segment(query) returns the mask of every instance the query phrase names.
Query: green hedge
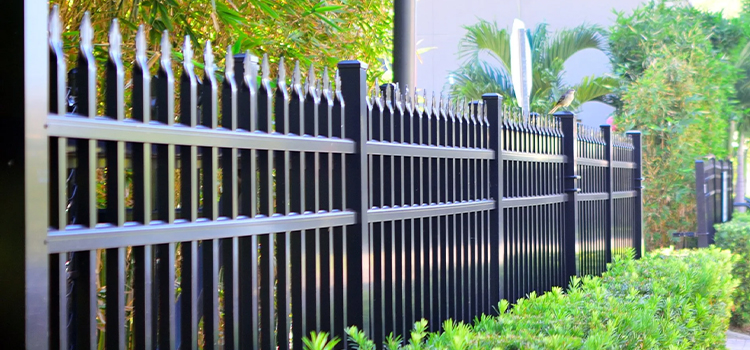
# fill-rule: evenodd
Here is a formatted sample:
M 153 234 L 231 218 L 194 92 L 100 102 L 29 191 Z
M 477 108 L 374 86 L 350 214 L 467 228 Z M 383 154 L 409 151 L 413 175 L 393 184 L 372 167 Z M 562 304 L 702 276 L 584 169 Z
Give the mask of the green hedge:
M 565 293 L 560 287 L 541 296 L 533 295 L 519 301 L 511 310 L 507 300 L 498 305 L 500 316 L 483 316 L 472 325 L 456 324 L 450 321 L 443 323 L 443 333 L 424 333 L 426 322 L 417 322 L 409 341 L 391 340 L 385 349 L 676 349 L 723 349 L 732 305 L 732 295 L 737 283 L 731 276 L 732 258 L 730 252 L 716 248 L 695 250 L 662 250 L 650 253 L 641 260 L 621 259 L 612 264 L 603 277 L 588 277 L 572 280 L 570 289 Z M 354 327 L 346 330 L 355 349 L 375 349 L 375 345 Z
M 735 308 L 732 314 L 732 321 L 733 325 L 747 329 L 750 328 L 750 213 L 736 213 L 730 222 L 722 224 L 716 226 L 717 232 L 715 237 L 716 245 L 722 248 L 730 250 L 738 256 L 733 269 L 733 274 L 739 281 L 739 286 L 735 291 L 734 298 Z

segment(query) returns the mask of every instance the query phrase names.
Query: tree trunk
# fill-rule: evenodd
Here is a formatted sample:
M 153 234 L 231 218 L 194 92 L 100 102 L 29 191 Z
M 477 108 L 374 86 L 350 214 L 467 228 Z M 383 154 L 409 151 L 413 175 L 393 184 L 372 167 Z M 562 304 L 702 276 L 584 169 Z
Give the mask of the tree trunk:
M 746 187 L 746 156 L 747 148 L 745 143 L 746 141 L 746 131 L 742 127 L 739 132 L 739 141 L 737 157 L 737 176 L 735 188 L 735 202 L 744 202 Z M 735 209 L 740 212 L 744 212 L 747 208 L 740 206 Z

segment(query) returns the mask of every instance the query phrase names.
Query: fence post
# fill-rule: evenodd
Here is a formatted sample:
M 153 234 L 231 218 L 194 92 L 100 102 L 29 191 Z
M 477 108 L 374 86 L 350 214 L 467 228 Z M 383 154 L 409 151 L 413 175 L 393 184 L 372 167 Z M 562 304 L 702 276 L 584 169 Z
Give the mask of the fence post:
M 729 177 L 728 183 L 729 193 L 728 203 L 729 211 L 728 220 L 731 221 L 733 216 L 734 208 L 734 172 L 733 163 L 729 160 L 729 167 L 728 171 Z
M 495 152 L 495 157 L 490 163 L 490 172 L 489 181 L 490 191 L 489 196 L 496 201 L 495 211 L 490 214 L 490 240 L 489 244 L 490 252 L 490 305 L 494 306 L 501 300 L 505 298 L 505 243 L 503 226 L 504 220 L 504 210 L 502 204 L 503 194 L 503 172 L 502 147 L 503 143 L 502 112 L 502 96 L 496 93 L 489 93 L 482 96 L 485 105 L 487 109 L 487 119 L 489 123 L 489 148 Z
M 565 206 L 565 213 L 564 238 L 563 263 L 565 274 L 568 279 L 579 274 L 580 270 L 580 262 L 579 257 L 580 249 L 578 237 L 579 233 L 578 228 L 578 192 L 580 192 L 578 185 L 578 181 L 581 177 L 576 173 L 577 169 L 577 122 L 574 114 L 567 111 L 554 113 L 554 117 L 560 120 L 563 134 L 563 153 L 566 157 L 566 162 L 564 166 L 563 179 L 563 188 L 568 197 Z
M 714 225 L 721 220 L 722 213 L 721 202 L 723 194 L 722 191 L 720 174 L 723 164 L 714 157 L 711 161 L 713 166 L 712 171 L 713 176 L 712 181 L 711 197 L 712 213 L 710 221 L 707 228 L 709 233 L 708 240 L 709 245 L 714 243 L 714 238 L 715 230 Z
M 642 257 L 645 250 L 643 235 L 643 221 L 642 217 L 643 209 L 643 187 L 642 183 L 644 179 L 642 172 L 643 168 L 642 163 L 642 135 L 640 131 L 628 131 L 627 133 L 631 138 L 633 146 L 633 160 L 636 166 L 634 170 L 634 189 L 636 192 L 634 212 L 634 221 L 633 244 L 635 251 L 635 258 L 638 259 Z
M 348 227 L 345 232 L 347 263 L 346 285 L 347 295 L 347 318 L 350 325 L 360 326 L 371 337 L 371 290 L 370 265 L 369 228 L 367 215 L 368 205 L 368 168 L 366 144 L 368 140 L 367 121 L 367 104 L 366 100 L 367 88 L 366 76 L 367 64 L 356 60 L 338 62 L 342 96 L 346 107 L 342 122 L 344 126 L 344 137 L 355 142 L 355 153 L 346 156 L 345 168 L 346 198 L 345 208 L 355 211 L 357 217 L 355 225 Z
M 699 248 L 706 247 L 708 246 L 707 241 L 707 235 L 708 233 L 706 220 L 707 218 L 706 192 L 706 188 L 704 171 L 705 165 L 703 160 L 695 160 L 695 182 L 697 225 L 696 229 L 697 243 Z
M 19 49 L 7 56 L 7 63 L 0 68 L 5 82 L 13 84 L 13 88 L 5 89 L 0 96 L 0 101 L 4 107 L 0 113 L 4 124 L 0 132 L 0 177 L 3 185 L 0 189 L 0 207 L 3 225 L 0 242 L 3 252 L 0 258 L 0 281 L 4 281 L 0 293 L 0 312 L 3 316 L 0 320 L 0 327 L 5 335 L 2 342 L 4 348 L 15 349 L 48 349 L 49 301 L 49 257 L 46 243 L 48 222 L 48 139 L 45 126 L 49 109 L 49 50 L 46 26 L 48 6 L 44 1 L 25 0 L 9 3 L 3 10 L 17 21 L 2 21 L 3 32 L 15 34 L 7 36 L 6 43 Z
M 605 145 L 605 157 L 607 162 L 606 183 L 606 191 L 608 192 L 607 209 L 606 228 L 607 232 L 605 244 L 605 252 L 606 262 L 608 263 L 612 262 L 612 250 L 615 245 L 614 240 L 614 182 L 613 154 L 614 154 L 613 139 L 611 131 L 611 125 L 600 125 Z

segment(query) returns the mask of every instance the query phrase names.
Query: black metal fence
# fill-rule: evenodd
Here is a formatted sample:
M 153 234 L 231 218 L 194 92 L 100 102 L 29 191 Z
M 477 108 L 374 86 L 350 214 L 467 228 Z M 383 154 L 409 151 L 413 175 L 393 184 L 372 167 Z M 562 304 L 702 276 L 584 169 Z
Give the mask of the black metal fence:
M 710 157 L 704 160 L 695 160 L 696 186 L 696 200 L 697 230 L 694 234 L 697 238 L 698 247 L 706 247 L 710 244 L 714 244 L 715 224 L 726 222 L 731 220 L 734 209 L 733 192 L 733 166 L 730 160 L 718 160 L 714 157 Z
M 273 89 L 267 59 L 263 58 L 260 78 L 256 58 L 228 53 L 222 79 L 218 82 L 210 43 L 205 44 L 203 79 L 194 74 L 192 47 L 186 38 L 182 71 L 175 77 L 165 32 L 157 75 L 149 74 L 143 31 L 138 33 L 132 79 L 132 110 L 126 111 L 124 74 L 119 47 L 119 29 L 113 24 L 105 73 L 104 116 L 97 115 L 97 72 L 88 17 L 84 18 L 74 84 L 68 84 L 58 19 L 53 11 L 50 22 L 49 114 L 44 121 L 48 146 L 44 171 L 50 178 L 45 198 L 33 198 L 37 207 L 49 208 L 46 241 L 50 264 L 25 273 L 49 276 L 48 315 L 28 314 L 49 327 L 49 348 L 60 349 L 94 347 L 152 349 L 185 348 L 302 349 L 302 337 L 317 329 L 342 337 L 345 326 L 358 325 L 380 342 L 390 333 L 405 334 L 421 317 L 428 320 L 435 331 L 446 318 L 468 322 L 481 313 L 490 314 L 501 299 L 515 300 L 529 293 L 567 285 L 570 276 L 601 273 L 613 256 L 633 247 L 638 257 L 642 254 L 640 133 L 614 134 L 609 127 L 582 127 L 569 112 L 527 119 L 504 107 L 497 93 L 469 103 L 414 95 L 393 85 L 372 88 L 369 98 L 364 63 L 340 61 L 333 85 L 327 71 L 319 78 L 311 67 L 304 83 L 297 65 L 288 86 L 282 60 Z M 178 84 L 181 97 L 176 102 L 174 87 Z M 37 174 L 27 174 L 26 181 L 35 181 Z

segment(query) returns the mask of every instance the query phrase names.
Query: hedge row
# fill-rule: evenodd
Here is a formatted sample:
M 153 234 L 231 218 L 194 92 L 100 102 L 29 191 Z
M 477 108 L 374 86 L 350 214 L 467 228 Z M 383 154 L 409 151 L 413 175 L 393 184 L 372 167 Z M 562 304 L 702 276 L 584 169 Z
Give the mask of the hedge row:
M 739 280 L 739 285 L 734 294 L 734 302 L 735 306 L 731 320 L 734 326 L 750 330 L 750 213 L 736 213 L 730 222 L 723 224 L 717 225 L 717 232 L 715 237 L 716 245 L 721 248 L 730 250 L 737 256 L 732 274 Z
M 470 325 L 445 321 L 442 333 L 425 333 L 426 321 L 418 322 L 409 339 L 390 339 L 383 347 L 392 349 L 604 349 L 723 349 L 732 305 L 732 295 L 737 283 L 732 277 L 732 257 L 730 252 L 716 248 L 695 250 L 662 250 L 650 253 L 640 261 L 627 258 L 617 259 L 602 277 L 573 278 L 567 291 L 557 288 L 540 296 L 531 293 L 528 298 L 519 300 L 512 308 L 506 300 L 498 304 L 499 316 L 483 316 Z M 353 349 L 374 350 L 376 345 L 353 326 L 346 331 Z M 326 349 L 325 334 L 319 334 L 308 340 L 307 349 Z

